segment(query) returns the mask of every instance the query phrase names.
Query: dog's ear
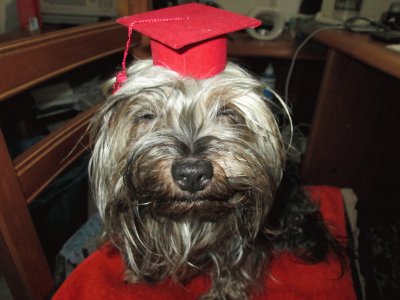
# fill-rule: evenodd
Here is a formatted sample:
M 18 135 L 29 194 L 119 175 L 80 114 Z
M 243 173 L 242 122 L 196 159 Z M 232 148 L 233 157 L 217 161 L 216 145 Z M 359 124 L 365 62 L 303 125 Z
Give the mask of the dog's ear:
M 106 204 L 111 197 L 110 192 L 114 189 L 110 188 L 111 181 L 110 177 L 113 173 L 112 169 L 115 164 L 115 158 L 112 154 L 114 149 L 112 138 L 112 132 L 109 131 L 112 126 L 114 109 L 118 99 L 123 99 L 120 94 L 116 100 L 114 96 L 109 97 L 98 110 L 93 117 L 89 126 L 90 142 L 92 146 L 92 153 L 89 165 L 89 176 L 93 198 L 97 205 L 101 215 L 103 215 Z
M 268 107 L 271 111 L 282 134 L 285 132 L 285 134 L 290 133 L 289 136 L 293 135 L 293 127 L 290 108 L 278 93 L 263 83 L 261 83 L 261 88 L 262 92 L 260 93 L 262 98 Z

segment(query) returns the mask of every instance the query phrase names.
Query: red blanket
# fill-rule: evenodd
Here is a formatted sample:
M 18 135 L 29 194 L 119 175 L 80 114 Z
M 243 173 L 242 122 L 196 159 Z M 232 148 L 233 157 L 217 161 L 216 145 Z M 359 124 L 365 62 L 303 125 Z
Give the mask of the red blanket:
M 169 299 L 178 300 L 187 300 L 196 299 L 209 288 L 209 280 L 205 277 L 199 276 L 186 286 L 181 286 L 169 280 L 156 285 L 138 284 L 125 284 L 122 278 L 124 268 L 122 260 L 117 250 L 109 247 L 104 247 L 94 253 L 83 262 L 77 268 L 67 279 L 54 296 L 53 300 L 76 299 L 83 300 L 116 299 L 165 300 Z M 266 277 L 266 291 L 261 295 L 254 296 L 256 300 L 272 299 L 276 300 L 307 299 L 316 299 L 320 300 L 329 299 L 356 299 L 351 274 L 348 269 L 340 278 L 340 264 L 333 257 L 326 262 L 315 264 L 304 264 L 300 262 L 290 253 L 282 253 L 273 260 L 269 273 Z M 336 188 L 324 186 L 307 188 L 311 195 L 320 205 L 321 212 L 331 231 L 335 234 L 346 236 L 344 207 L 340 190 Z

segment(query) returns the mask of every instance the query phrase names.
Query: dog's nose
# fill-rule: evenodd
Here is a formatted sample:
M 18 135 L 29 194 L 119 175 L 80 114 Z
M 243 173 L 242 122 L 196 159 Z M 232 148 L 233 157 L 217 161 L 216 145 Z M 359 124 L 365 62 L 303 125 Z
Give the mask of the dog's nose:
M 172 166 L 172 175 L 174 180 L 182 190 L 187 191 L 194 193 L 203 190 L 208 184 L 210 182 L 213 175 L 213 168 L 211 162 L 206 160 L 183 160 L 181 161 L 176 161 Z

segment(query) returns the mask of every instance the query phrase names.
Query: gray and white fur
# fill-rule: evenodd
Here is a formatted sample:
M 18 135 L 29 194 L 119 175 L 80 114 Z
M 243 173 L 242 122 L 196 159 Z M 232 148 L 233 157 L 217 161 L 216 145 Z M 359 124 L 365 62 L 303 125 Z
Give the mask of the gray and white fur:
M 262 94 L 263 88 L 257 80 L 235 64 L 229 63 L 222 73 L 207 79 L 197 79 L 181 76 L 173 71 L 153 65 L 151 59 L 135 62 L 128 70 L 128 79 L 117 93 L 109 97 L 93 119 L 92 124 L 93 153 L 90 163 L 90 174 L 94 196 L 104 222 L 106 238 L 112 241 L 121 251 L 127 270 L 125 279 L 131 282 L 159 282 L 169 277 L 182 284 L 188 283 L 195 275 L 208 274 L 212 280 L 211 289 L 200 299 L 247 299 L 254 291 L 263 289 L 262 285 L 272 250 L 270 241 L 271 229 L 266 222 L 282 177 L 286 156 L 285 145 L 272 110 L 272 105 Z

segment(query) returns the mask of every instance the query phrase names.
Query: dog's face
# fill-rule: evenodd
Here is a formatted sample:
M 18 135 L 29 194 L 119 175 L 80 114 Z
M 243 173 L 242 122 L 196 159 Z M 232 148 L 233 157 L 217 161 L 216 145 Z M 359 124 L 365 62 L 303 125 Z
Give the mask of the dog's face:
M 157 241 L 150 241 L 151 237 L 161 239 L 161 235 L 181 235 L 177 240 L 186 239 L 183 228 L 199 235 L 204 228 L 223 228 L 221 224 L 227 222 L 232 231 L 255 237 L 271 205 L 274 192 L 281 178 L 284 156 L 283 143 L 273 115 L 267 102 L 261 97 L 262 91 L 257 82 L 235 65 L 229 64 L 224 72 L 210 79 L 199 80 L 179 77 L 175 72 L 152 66 L 152 61 L 140 61 L 129 70 L 128 80 L 116 94 L 109 98 L 93 122 L 96 141 L 91 162 L 91 175 L 96 198 L 110 235 L 126 241 L 130 248 L 154 248 Z M 202 239 L 213 243 L 219 238 L 216 232 L 202 232 Z M 194 238 L 179 250 L 175 249 L 169 252 L 187 252 L 187 246 L 195 243 Z M 164 231 L 170 226 L 170 232 Z

